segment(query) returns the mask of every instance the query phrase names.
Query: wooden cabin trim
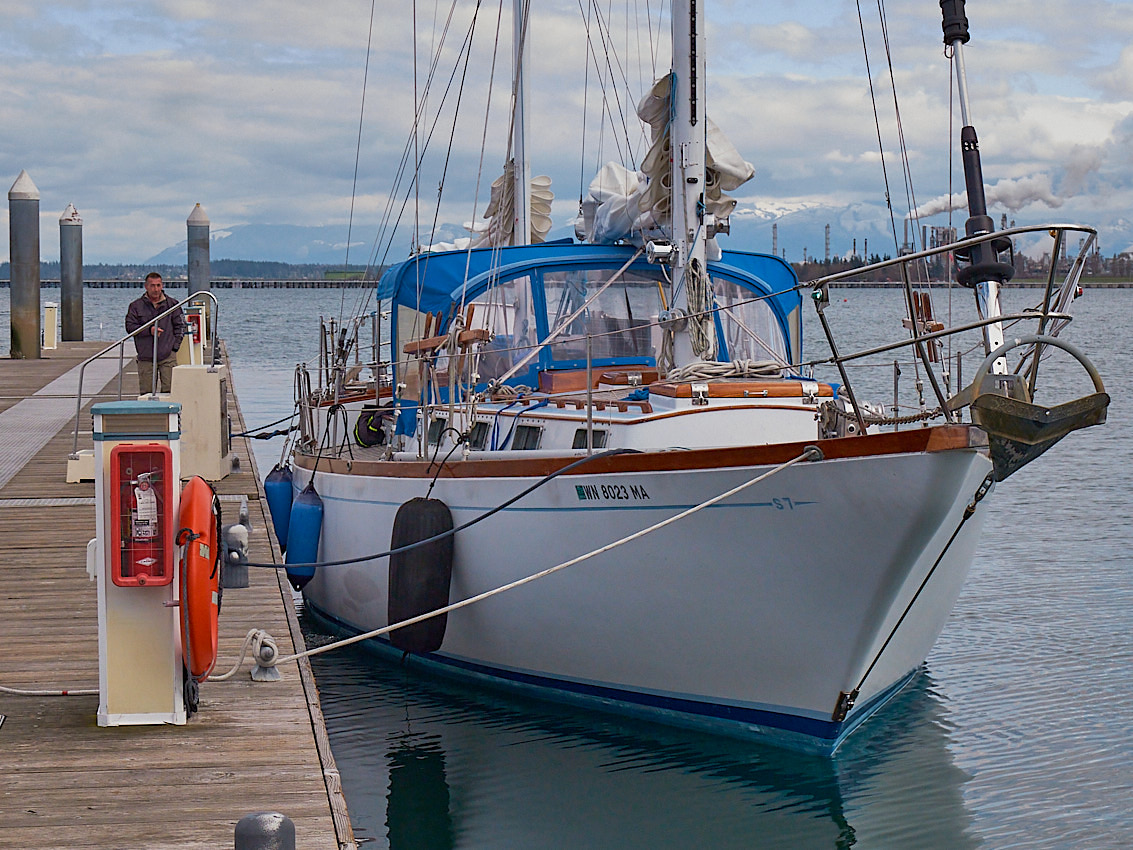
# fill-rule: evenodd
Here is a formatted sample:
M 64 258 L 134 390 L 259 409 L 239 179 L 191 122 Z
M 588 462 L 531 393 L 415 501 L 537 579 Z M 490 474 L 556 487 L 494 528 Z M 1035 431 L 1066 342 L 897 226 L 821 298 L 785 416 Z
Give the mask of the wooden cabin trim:
M 782 398 L 803 397 L 804 382 L 795 380 L 707 380 L 708 398 Z M 692 382 L 660 382 L 649 385 L 649 393 L 661 396 L 686 399 L 692 397 Z M 817 383 L 819 397 L 830 398 L 834 396 L 833 386 L 825 383 Z
M 814 445 L 821 449 L 826 460 L 843 460 L 890 455 L 985 449 L 987 437 L 978 427 L 967 424 L 955 424 L 852 437 L 752 446 L 684 450 L 670 449 L 628 453 L 600 458 L 571 471 L 568 475 L 585 475 L 642 472 L 684 471 L 780 464 L 799 456 L 807 446 Z M 431 479 L 434 475 L 449 478 L 543 477 L 579 460 L 578 456 L 505 459 L 476 459 L 449 461 L 438 472 L 435 464 L 425 461 L 375 461 L 342 459 L 322 457 L 317 460 L 319 469 L 337 474 L 377 477 Z M 310 470 L 316 466 L 315 456 L 296 454 L 296 466 Z

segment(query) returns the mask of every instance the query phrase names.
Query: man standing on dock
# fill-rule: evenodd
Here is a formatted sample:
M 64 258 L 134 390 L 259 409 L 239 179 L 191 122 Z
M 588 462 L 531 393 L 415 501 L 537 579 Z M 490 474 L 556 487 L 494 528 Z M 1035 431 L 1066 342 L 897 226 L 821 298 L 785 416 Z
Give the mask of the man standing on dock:
M 170 393 L 173 367 L 176 363 L 176 352 L 186 331 L 186 324 L 182 310 L 178 307 L 150 327 L 134 336 L 137 358 L 140 394 L 145 395 L 153 390 L 155 361 L 160 381 L 160 393 Z M 127 332 L 132 333 L 175 305 L 176 301 L 164 294 L 162 277 L 159 273 L 151 272 L 145 278 L 145 294 L 130 304 L 124 321 Z

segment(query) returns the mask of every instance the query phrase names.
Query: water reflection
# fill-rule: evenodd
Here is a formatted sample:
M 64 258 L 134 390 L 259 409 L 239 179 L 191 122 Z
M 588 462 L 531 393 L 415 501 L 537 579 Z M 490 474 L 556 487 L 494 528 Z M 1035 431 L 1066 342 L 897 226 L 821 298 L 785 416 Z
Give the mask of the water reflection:
M 848 740 L 836 758 L 809 757 L 773 748 L 539 703 L 424 677 L 351 648 L 312 659 L 357 838 L 390 848 L 595 847 L 833 848 L 899 846 L 964 848 L 977 846 L 961 793 L 967 777 L 951 761 L 945 710 L 929 675 L 923 673 L 886 711 Z
M 387 754 L 389 768 L 386 820 L 387 836 L 391 850 L 450 850 L 455 846 L 453 824 L 450 809 L 450 794 L 445 771 L 445 754 L 438 735 L 398 731 L 389 737 L 390 750 Z

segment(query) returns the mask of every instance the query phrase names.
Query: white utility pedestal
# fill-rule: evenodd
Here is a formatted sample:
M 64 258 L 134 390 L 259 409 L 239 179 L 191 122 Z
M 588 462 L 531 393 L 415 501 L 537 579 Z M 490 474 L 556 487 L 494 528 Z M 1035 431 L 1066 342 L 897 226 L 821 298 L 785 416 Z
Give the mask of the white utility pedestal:
M 180 495 L 179 404 L 154 400 L 97 403 L 92 407 L 96 453 L 95 479 L 97 534 L 93 558 L 98 590 L 99 657 L 99 726 L 186 724 L 183 662 L 177 606 L 178 562 L 175 540 Z

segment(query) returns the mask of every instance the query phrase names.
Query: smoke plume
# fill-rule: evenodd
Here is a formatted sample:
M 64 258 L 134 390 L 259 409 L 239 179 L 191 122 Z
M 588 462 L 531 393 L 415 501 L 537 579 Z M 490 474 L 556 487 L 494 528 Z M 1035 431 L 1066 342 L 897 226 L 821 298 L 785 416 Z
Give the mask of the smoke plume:
M 986 199 L 988 208 L 999 207 L 1015 212 L 1033 203 L 1042 203 L 1051 208 L 1059 208 L 1064 201 L 1053 192 L 1051 177 L 1045 173 L 1028 177 L 1002 180 L 986 189 Z M 941 196 L 920 206 L 917 212 L 922 218 L 952 210 L 967 210 L 967 194 L 963 193 Z

